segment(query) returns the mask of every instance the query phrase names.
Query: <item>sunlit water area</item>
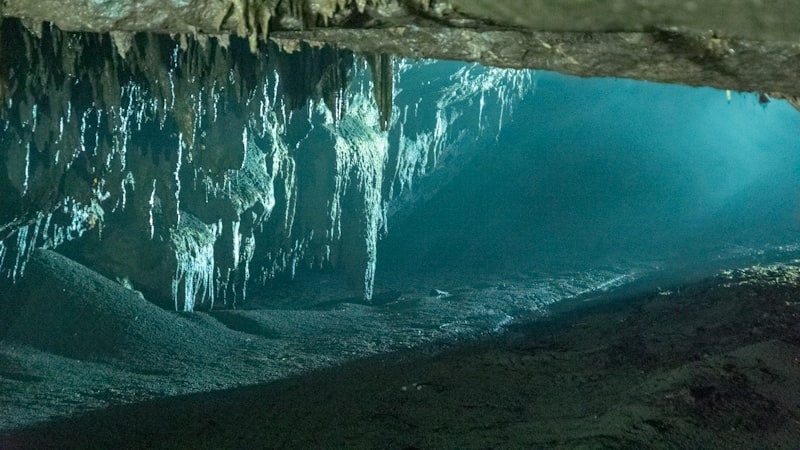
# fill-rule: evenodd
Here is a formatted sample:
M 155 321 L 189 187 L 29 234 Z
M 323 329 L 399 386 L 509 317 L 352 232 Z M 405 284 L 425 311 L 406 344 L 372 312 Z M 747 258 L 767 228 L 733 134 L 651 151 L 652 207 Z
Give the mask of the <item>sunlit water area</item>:
M 795 259 L 800 251 L 800 113 L 786 102 L 763 95 L 614 79 L 581 79 L 547 72 L 503 70 L 462 63 L 355 56 L 348 52 L 306 47 L 294 54 L 250 55 L 244 43 L 179 45 L 167 38 L 137 38 L 134 57 L 120 58 L 110 43 L 50 30 L 35 42 L 55 46 L 66 39 L 74 44 L 56 65 L 45 47 L 12 57 L 10 64 L 29 69 L 28 82 L 5 73 L 0 164 L 0 273 L 3 277 L 0 365 L 1 428 L 7 429 L 114 404 L 263 382 L 375 354 L 499 335 L 510 325 L 548 315 L 550 304 L 587 299 L 632 285 L 665 290 L 689 277 L 709 276 L 724 268 Z

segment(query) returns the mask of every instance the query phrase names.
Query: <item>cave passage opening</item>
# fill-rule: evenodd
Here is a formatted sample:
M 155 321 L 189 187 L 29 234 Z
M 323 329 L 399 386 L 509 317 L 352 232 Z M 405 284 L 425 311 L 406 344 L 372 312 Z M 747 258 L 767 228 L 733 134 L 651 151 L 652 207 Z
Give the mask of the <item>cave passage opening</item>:
M 671 282 L 732 265 L 791 260 L 799 256 L 800 113 L 788 103 L 765 95 L 614 79 L 582 79 L 543 71 L 498 69 L 457 62 L 394 58 L 302 44 L 290 54 L 262 42 L 256 55 L 242 38 L 197 40 L 137 34 L 123 56 L 110 37 L 45 27 L 36 35 L 12 20 L 3 20 L 1 46 L 6 63 L 0 74 L 0 266 L 7 314 L 0 321 L 3 356 L 21 366 L 43 357 L 52 363 L 29 371 L 54 402 L 24 407 L 5 427 L 64 413 L 56 399 L 71 392 L 94 392 L 94 383 L 125 386 L 109 396 L 166 395 L 269 380 L 367 355 L 503 332 L 512 322 L 538 316 L 557 301 L 585 298 L 640 282 L 667 290 Z M 24 391 L 8 390 L 8 404 L 24 405 Z M 52 335 L 31 334 L 34 324 L 51 324 Z M 80 361 L 92 361 L 91 376 L 81 376 Z M 87 407 L 105 406 L 109 400 L 97 396 Z M 54 249 L 70 259 L 40 252 L 36 248 Z M 182 381 L 203 372 L 195 385 Z M 50 285 L 65 293 L 52 298 Z M 63 276 L 50 269 L 63 263 Z M 141 323 L 162 324 L 144 331 Z

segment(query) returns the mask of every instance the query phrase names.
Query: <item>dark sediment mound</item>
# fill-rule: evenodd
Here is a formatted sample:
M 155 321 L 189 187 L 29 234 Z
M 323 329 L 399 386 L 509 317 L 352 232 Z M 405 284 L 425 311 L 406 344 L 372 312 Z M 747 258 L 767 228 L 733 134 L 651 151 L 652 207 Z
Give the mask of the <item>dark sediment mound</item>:
M 179 358 L 205 358 L 216 353 L 225 351 L 240 342 L 239 338 L 217 322 L 203 315 L 183 315 L 165 310 L 145 300 L 140 293 L 102 276 L 86 267 L 52 251 L 37 250 L 28 262 L 25 276 L 15 284 L 7 287 L 2 300 L 4 309 L 10 312 L 0 317 L 0 333 L 5 334 L 5 342 L 29 346 L 46 352 L 81 360 L 118 363 L 131 367 L 140 366 L 149 370 L 162 366 L 169 367 Z

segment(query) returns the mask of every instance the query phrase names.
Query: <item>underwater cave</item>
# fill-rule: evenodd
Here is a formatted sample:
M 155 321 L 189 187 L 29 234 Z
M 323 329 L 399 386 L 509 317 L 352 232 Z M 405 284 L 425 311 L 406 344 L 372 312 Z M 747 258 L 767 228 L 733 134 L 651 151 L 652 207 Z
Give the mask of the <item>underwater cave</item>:
M 75 0 L 75 18 L 54 19 L 31 3 L 8 1 L 0 10 L 0 169 L 0 448 L 696 448 L 793 448 L 800 440 L 800 138 L 796 37 L 775 18 L 769 33 L 743 26 L 740 35 L 691 31 L 706 22 L 678 11 L 672 28 L 657 4 L 641 25 L 620 31 L 617 21 L 576 22 L 553 5 L 540 8 L 579 30 L 521 25 L 518 1 L 496 11 L 480 1 L 222 1 L 188 7 L 166 0 L 152 10 L 124 1 L 96 16 L 92 4 Z M 138 20 L 155 12 L 166 17 L 160 23 Z M 739 16 L 722 16 L 722 24 L 738 24 Z

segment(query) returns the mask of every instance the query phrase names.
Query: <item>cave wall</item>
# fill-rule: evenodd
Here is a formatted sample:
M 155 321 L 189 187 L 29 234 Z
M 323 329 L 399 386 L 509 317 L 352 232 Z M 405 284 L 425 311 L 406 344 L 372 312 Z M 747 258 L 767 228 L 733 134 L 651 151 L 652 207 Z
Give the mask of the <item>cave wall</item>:
M 2 21 L 0 88 L 5 149 L 0 189 L 15 194 L 0 198 L 0 270 L 12 281 L 24 272 L 25 262 L 36 246 L 53 248 L 93 231 L 85 243 L 64 248 L 118 278 L 132 277 L 137 288 L 166 305 L 185 310 L 220 301 L 233 305 L 244 296 L 251 273 L 264 280 L 301 266 L 342 268 L 366 298 L 370 298 L 379 230 L 387 228 L 385 216 L 397 214 L 425 194 L 405 188 L 438 167 L 439 158 L 457 152 L 461 135 L 449 132 L 458 118 L 447 109 L 464 100 L 479 101 L 482 113 L 488 92 L 496 92 L 501 104 L 514 95 L 497 83 L 480 81 L 486 72 L 459 81 L 481 88 L 467 93 L 442 89 L 436 107 L 427 111 L 429 129 L 414 129 L 405 121 L 409 111 L 394 104 L 398 73 L 407 70 L 393 55 L 477 61 L 491 66 L 544 68 L 584 76 L 616 76 L 753 91 L 797 105 L 800 54 L 790 22 L 795 12 L 786 1 L 765 6 L 741 0 L 719 15 L 704 1 L 671 6 L 663 2 L 616 2 L 603 20 L 599 10 L 540 2 L 532 9 L 519 2 L 450 1 L 246 1 L 216 0 L 132 2 L 24 2 L 10 0 L 1 7 Z M 139 247 L 123 243 L 131 234 L 149 242 Z M 255 252 L 256 234 L 267 236 L 268 245 Z M 115 257 L 119 255 L 148 254 L 150 258 Z
M 36 247 L 55 248 L 167 308 L 186 311 L 219 306 L 234 307 L 245 298 L 249 284 L 295 274 L 297 270 L 328 269 L 343 273 L 356 293 L 368 299 L 372 296 L 378 237 L 385 229 L 391 199 L 408 197 L 414 180 L 436 171 L 441 160 L 484 132 L 493 137 L 499 127 L 481 115 L 486 101 L 504 109 L 527 92 L 531 73 L 449 66 L 443 71 L 428 63 L 415 65 L 380 54 L 363 58 L 345 50 L 304 44 L 288 53 L 262 42 L 259 53 L 252 53 L 246 38 L 212 39 L 142 33 L 134 35 L 127 50 L 122 53 L 109 34 L 65 32 L 50 24 L 38 35 L 18 21 L 6 18 L 1 25 L 0 51 L 7 63 L 0 68 L 2 91 L 0 173 L 0 275 L 13 282 L 24 275 L 27 260 Z M 417 91 L 399 96 L 403 104 L 394 104 L 397 81 L 406 76 L 413 87 L 438 78 L 427 96 Z M 463 119 L 466 104 L 477 116 Z M 467 120 L 483 124 L 471 130 Z

